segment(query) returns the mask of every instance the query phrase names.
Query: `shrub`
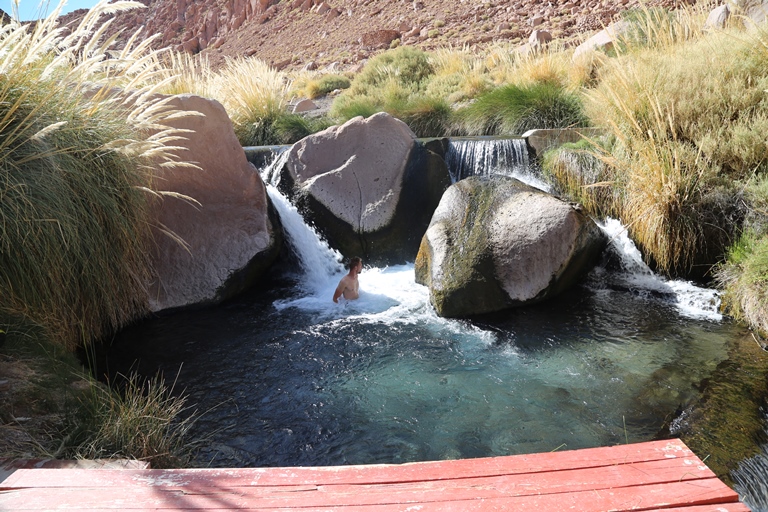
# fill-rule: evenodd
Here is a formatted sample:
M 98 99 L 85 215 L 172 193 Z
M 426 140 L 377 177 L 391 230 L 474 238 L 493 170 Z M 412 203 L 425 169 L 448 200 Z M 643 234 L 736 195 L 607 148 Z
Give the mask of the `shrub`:
M 348 89 L 352 83 L 347 77 L 340 75 L 324 75 L 318 79 L 308 81 L 303 90 L 307 97 L 313 99 L 327 94 L 335 90 Z
M 426 53 L 409 46 L 405 46 L 379 54 L 371 59 L 353 81 L 349 90 L 345 92 L 350 96 L 375 94 L 375 90 L 384 88 L 393 83 L 405 90 L 413 92 L 418 91 L 424 83 L 434 72 L 433 68 Z
M 476 102 L 457 112 L 457 117 L 460 130 L 470 135 L 519 135 L 530 129 L 537 128 L 560 128 L 588 125 L 588 120 L 583 113 L 579 98 L 550 83 L 539 83 L 527 86 L 510 85 L 498 88 L 479 97 Z

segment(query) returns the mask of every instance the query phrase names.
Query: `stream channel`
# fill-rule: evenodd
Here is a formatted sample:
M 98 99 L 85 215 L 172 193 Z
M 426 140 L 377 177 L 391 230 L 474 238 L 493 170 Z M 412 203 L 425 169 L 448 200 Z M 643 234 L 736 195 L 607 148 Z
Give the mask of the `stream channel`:
M 492 456 L 594 447 L 651 440 L 700 395 L 700 385 L 728 355 L 727 344 L 740 328 L 721 317 L 717 293 L 688 282 L 665 280 L 647 268 L 619 221 L 608 219 L 603 227 L 612 239 L 602 261 L 579 286 L 543 304 L 470 320 L 440 319 L 429 305 L 428 289 L 414 282 L 413 264 L 366 269 L 360 274 L 361 299 L 337 306 L 330 299 L 343 272 L 339 254 L 329 249 L 285 198 L 269 185 L 269 194 L 279 213 L 291 248 L 259 288 L 217 307 L 156 318 L 124 330 L 112 340 L 102 371 L 154 375 L 160 370 L 199 412 L 190 437 L 206 440 L 197 448 L 196 465 L 220 467 L 306 466 L 389 463 Z M 477 153 L 477 144 L 452 144 L 454 180 L 477 171 L 455 170 L 463 165 L 514 175 L 541 188 L 547 187 L 517 155 L 512 161 L 487 160 L 487 153 L 501 150 L 491 147 Z M 261 171 L 268 182 L 269 168 Z

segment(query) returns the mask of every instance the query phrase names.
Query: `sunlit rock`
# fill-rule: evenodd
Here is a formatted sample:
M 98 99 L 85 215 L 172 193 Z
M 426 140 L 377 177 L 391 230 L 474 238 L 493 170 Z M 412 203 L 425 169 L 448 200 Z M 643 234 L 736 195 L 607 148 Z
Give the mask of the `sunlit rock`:
M 538 302 L 562 292 L 580 279 L 593 265 L 605 244 L 605 237 L 595 223 L 574 206 L 509 177 L 496 176 L 492 177 L 470 177 L 455 184 L 446 191 L 423 238 L 415 265 L 416 281 L 429 287 L 431 302 L 440 316 L 460 317 L 494 312 L 517 306 Z
M 360 255 L 367 262 L 385 264 L 413 261 L 426 228 L 443 192 L 450 184 L 450 177 L 444 160 L 418 143 L 414 134 L 406 124 L 385 113 L 380 113 L 367 118 L 357 117 L 340 126 L 335 126 L 302 139 L 292 147 L 285 166 L 281 173 L 280 189 L 291 198 L 305 216 L 326 238 L 332 246 L 347 256 Z
M 173 168 L 157 167 L 155 171 L 157 189 L 187 196 L 194 199 L 197 203 L 173 196 L 166 196 L 154 202 L 154 239 L 152 257 L 156 277 L 149 285 L 149 300 L 152 311 L 216 303 L 235 295 L 251 285 L 274 261 L 280 246 L 281 234 L 277 218 L 272 218 L 264 184 L 255 169 L 247 161 L 224 108 L 217 101 L 191 95 L 173 97 L 170 106 L 181 111 L 201 112 L 204 116 L 177 118 L 167 122 L 175 128 L 187 129 L 186 140 L 173 142 L 181 148 L 177 151 L 179 159 L 195 163 L 199 169 L 185 167 Z

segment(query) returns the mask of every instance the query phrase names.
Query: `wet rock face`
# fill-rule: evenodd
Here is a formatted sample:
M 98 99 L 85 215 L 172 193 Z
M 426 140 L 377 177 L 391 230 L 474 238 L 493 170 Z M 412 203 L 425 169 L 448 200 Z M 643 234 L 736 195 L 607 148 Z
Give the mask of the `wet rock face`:
M 292 147 L 281 176 L 279 188 L 294 201 L 305 216 L 312 222 L 331 244 L 346 256 L 360 256 L 370 263 L 388 264 L 414 260 L 422 236 L 443 192 L 450 185 L 450 176 L 443 160 L 417 143 L 415 136 L 406 124 L 382 112 L 366 119 L 360 117 L 305 138 Z
M 440 316 L 459 317 L 495 312 L 512 307 L 538 302 L 561 292 L 575 283 L 591 268 L 605 244 L 604 235 L 594 222 L 572 205 L 508 177 L 471 177 L 455 184 L 444 194 L 422 241 L 416 261 L 416 281 L 429 287 L 432 303 Z
M 196 203 L 176 197 L 166 196 L 154 204 L 154 250 L 152 255 L 156 278 L 148 284 L 150 306 L 153 312 L 171 309 L 216 303 L 235 295 L 251 285 L 260 277 L 277 257 L 282 235 L 276 216 L 272 212 L 263 182 L 254 168 L 247 161 L 224 108 L 217 101 L 191 95 L 183 95 L 171 98 L 170 107 L 183 111 L 200 112 L 205 116 L 181 117 L 169 122 L 175 128 L 187 129 L 186 139 L 175 142 L 180 148 L 177 152 L 181 160 L 195 163 L 199 168 L 180 167 L 174 168 L 158 167 L 155 171 L 157 189 L 192 197 Z M 168 230 L 184 241 L 183 245 L 168 235 Z

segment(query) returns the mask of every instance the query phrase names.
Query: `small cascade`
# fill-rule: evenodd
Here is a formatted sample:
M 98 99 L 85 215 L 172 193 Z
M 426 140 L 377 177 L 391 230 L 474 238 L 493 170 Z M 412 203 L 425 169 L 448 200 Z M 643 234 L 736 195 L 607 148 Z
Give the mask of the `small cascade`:
M 290 148 L 290 146 L 278 146 L 279 150 L 275 150 L 272 154 L 272 160 L 265 165 L 259 172 L 265 184 L 273 185 L 274 187 L 278 187 L 280 180 L 281 171 L 287 161 L 289 153 L 286 149 Z
M 328 287 L 329 276 L 336 276 L 344 271 L 339 263 L 342 259 L 341 254 L 331 248 L 322 240 L 311 226 L 307 225 L 303 217 L 284 195 L 279 192 L 273 185 L 267 184 L 267 190 L 268 194 L 279 215 L 287 239 L 295 253 L 302 269 L 302 282 L 301 286 L 307 293 L 316 293 Z
M 610 250 L 618 264 L 618 269 L 607 271 L 603 268 L 598 268 L 593 274 L 593 286 L 599 287 L 604 286 L 631 290 L 640 295 L 673 303 L 679 313 L 690 318 L 721 322 L 722 316 L 719 311 L 720 300 L 716 290 L 700 287 L 688 281 L 678 280 L 668 280 L 656 274 L 644 263 L 640 252 L 630 238 L 624 225 L 618 220 L 609 218 L 600 226 L 609 238 Z
M 532 172 L 527 146 L 524 139 L 516 138 L 501 139 L 485 138 L 470 138 L 466 139 L 450 139 L 449 146 L 446 156 L 446 161 L 454 183 L 470 176 L 477 176 L 504 175 L 514 177 L 527 184 L 545 191 L 550 191 L 550 187 Z
M 741 499 L 749 508 L 755 512 L 768 512 L 768 444 L 763 444 L 761 453 L 753 457 L 740 462 L 737 468 L 730 473 L 735 483 L 735 489 L 738 493 Z M 768 414 L 766 416 L 766 434 L 768 434 Z

